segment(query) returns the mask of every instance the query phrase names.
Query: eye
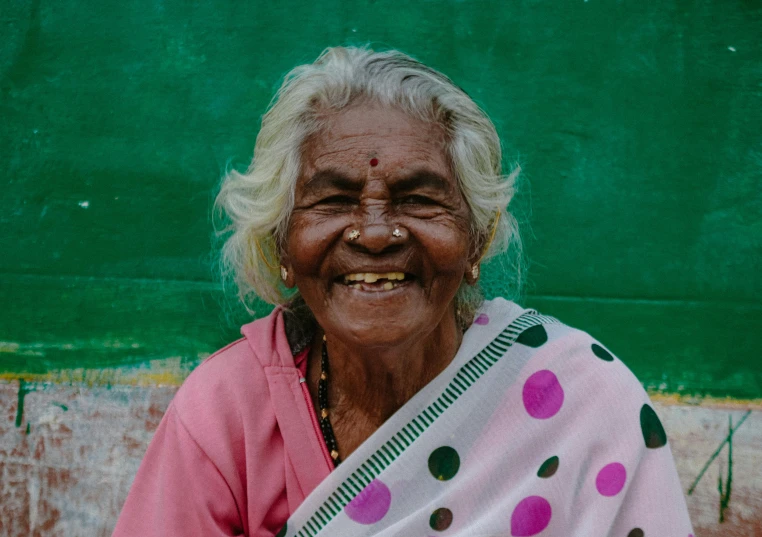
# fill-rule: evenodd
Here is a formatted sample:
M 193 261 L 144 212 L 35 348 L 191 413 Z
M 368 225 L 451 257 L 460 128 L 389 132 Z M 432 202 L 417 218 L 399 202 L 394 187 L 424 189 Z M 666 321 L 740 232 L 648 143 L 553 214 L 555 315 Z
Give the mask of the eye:
M 350 196 L 346 195 L 335 195 L 322 199 L 319 204 L 336 205 L 345 205 L 358 203 L 356 199 Z
M 436 201 L 428 197 L 421 195 L 409 195 L 401 198 L 398 201 L 399 204 L 410 205 L 435 205 L 438 203 Z

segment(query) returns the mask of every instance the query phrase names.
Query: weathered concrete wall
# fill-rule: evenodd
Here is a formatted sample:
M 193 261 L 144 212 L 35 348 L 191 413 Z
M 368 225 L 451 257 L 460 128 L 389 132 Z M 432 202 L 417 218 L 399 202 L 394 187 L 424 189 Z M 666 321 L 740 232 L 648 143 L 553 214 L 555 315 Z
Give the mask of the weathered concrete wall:
M 740 404 L 718 405 L 711 407 L 673 405 L 655 402 L 656 409 L 668 434 L 683 487 L 686 492 L 690 491 L 702 470 L 708 462 L 712 461 L 701 479 L 687 498 L 692 521 L 698 537 L 762 537 L 762 409 L 758 404 L 745 409 Z M 737 430 L 732 436 L 732 462 L 728 465 L 728 444 L 724 445 L 717 458 L 712 460 L 712 456 L 728 435 L 730 419 Z M 723 511 L 723 521 L 720 523 L 720 510 L 722 501 L 719 482 L 720 477 L 727 506 Z M 729 474 L 731 478 L 730 491 L 727 494 Z
M 95 387 L 54 384 L 26 384 L 0 382 L 0 535 L 10 537 L 42 536 L 47 537 L 109 536 L 146 447 L 177 387 Z M 732 438 L 732 488 L 723 522 L 719 522 L 721 497 L 718 491 L 718 476 L 726 481 L 728 473 L 727 445 L 711 463 L 693 492 L 687 498 L 697 537 L 762 536 L 762 405 L 758 403 L 685 404 L 654 396 L 656 409 L 668 433 L 683 487 L 686 492 L 728 434 L 729 416 L 735 427 L 748 414 Z
M 49 385 L 24 385 L 19 396 L 19 383 L 0 384 L 0 534 L 5 537 L 62 537 L 109 536 L 146 448 L 176 388 L 97 387 Z

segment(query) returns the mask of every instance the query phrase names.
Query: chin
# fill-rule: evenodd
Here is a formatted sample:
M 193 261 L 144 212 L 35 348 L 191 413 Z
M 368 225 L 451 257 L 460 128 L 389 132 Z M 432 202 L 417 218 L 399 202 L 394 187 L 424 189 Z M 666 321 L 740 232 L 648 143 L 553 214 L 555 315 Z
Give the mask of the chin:
M 425 337 L 436 328 L 436 319 L 430 322 L 426 320 L 429 316 L 423 313 L 421 308 L 417 308 L 414 313 L 390 309 L 377 308 L 367 312 L 352 310 L 335 317 L 335 322 L 331 323 L 333 330 L 329 329 L 335 335 L 349 344 L 367 348 L 387 348 L 408 345 Z

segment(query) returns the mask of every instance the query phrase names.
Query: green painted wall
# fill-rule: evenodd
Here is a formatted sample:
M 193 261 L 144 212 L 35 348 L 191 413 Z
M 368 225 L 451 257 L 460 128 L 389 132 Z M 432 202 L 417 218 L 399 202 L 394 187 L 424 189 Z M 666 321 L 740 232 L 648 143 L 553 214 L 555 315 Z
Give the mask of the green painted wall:
M 368 42 L 400 48 L 448 74 L 488 110 L 503 138 L 507 156 L 518 156 L 528 179 L 519 202 L 531 264 L 527 302 L 593 334 L 629 364 L 647 386 L 672 392 L 762 398 L 762 5 L 759 1 L 557 1 L 473 2 L 449 0 L 399 3 L 381 0 L 301 2 L 109 2 L 0 0 L 0 295 L 0 373 L 7 376 L 141 364 L 174 357 L 190 369 L 202 356 L 235 337 L 240 312 L 228 314 L 211 273 L 209 215 L 214 188 L 226 166 L 244 167 L 249 161 L 260 118 L 281 76 L 294 65 L 314 59 L 325 46 Z M 485 274 L 488 295 L 501 293 L 499 262 Z

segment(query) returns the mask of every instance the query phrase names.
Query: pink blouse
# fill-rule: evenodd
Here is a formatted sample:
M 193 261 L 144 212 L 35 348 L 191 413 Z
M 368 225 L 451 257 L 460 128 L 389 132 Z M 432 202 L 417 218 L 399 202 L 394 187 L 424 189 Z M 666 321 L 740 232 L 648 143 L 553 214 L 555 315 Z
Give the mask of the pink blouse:
M 302 382 L 306 369 L 306 350 L 294 358 L 286 337 L 280 310 L 276 309 L 273 314 L 242 327 L 244 338 L 229 345 L 208 358 L 191 373 L 175 396 L 155 434 L 137 474 L 113 534 L 117 537 L 217 536 L 244 535 L 255 537 L 271 537 L 277 533 L 292 512 L 330 472 L 333 466 L 322 438 L 306 384 Z

